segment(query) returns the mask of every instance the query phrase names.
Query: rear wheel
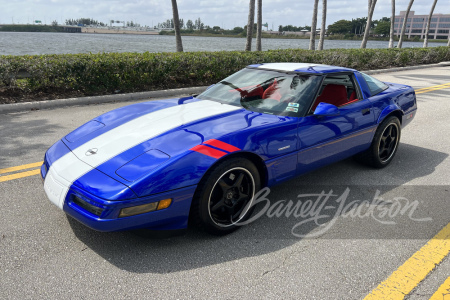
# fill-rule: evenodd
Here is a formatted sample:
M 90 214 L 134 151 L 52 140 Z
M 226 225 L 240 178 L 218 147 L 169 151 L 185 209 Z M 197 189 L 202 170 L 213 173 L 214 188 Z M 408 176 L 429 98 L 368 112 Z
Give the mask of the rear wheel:
M 397 151 L 401 135 L 401 125 L 399 120 L 396 116 L 391 116 L 384 120 L 379 126 L 375 134 L 371 145 L 369 149 L 362 153 L 357 155 L 356 158 L 358 161 L 369 165 L 376 168 L 383 168 L 387 166 L 393 159 Z
M 193 201 L 191 212 L 191 220 L 211 234 L 221 235 L 228 234 L 240 227 L 238 224 L 250 217 L 253 210 L 252 203 L 254 194 L 260 189 L 260 176 L 258 171 L 254 164 L 248 160 L 243 158 L 232 158 L 219 164 L 206 174 L 197 188 Z

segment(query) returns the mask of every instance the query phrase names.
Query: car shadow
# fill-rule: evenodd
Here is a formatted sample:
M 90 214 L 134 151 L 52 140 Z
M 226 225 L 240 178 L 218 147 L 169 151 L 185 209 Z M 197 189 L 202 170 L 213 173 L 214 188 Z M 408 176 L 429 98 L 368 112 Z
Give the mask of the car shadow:
M 163 239 L 159 238 L 144 238 L 128 232 L 101 233 L 88 228 L 68 216 L 69 223 L 76 237 L 101 257 L 118 268 L 134 273 L 157 273 L 162 274 L 194 269 L 274 252 L 287 248 L 305 239 L 323 239 L 422 238 L 417 229 L 422 230 L 422 235 L 428 237 L 447 224 L 446 208 L 432 205 L 434 199 L 427 200 L 430 193 L 438 197 L 449 197 L 448 188 L 406 185 L 415 179 L 429 175 L 447 158 L 448 154 L 412 145 L 402 144 L 393 163 L 382 170 L 375 170 L 361 165 L 349 159 L 288 181 L 272 188 L 268 197 L 272 204 L 281 200 L 296 200 L 298 195 L 326 193 L 331 190 L 337 195 L 343 195 L 348 187 L 355 208 L 361 206 L 366 199 L 370 200 L 378 189 L 386 198 L 399 196 L 410 199 L 420 199 L 421 210 L 415 212 L 415 218 L 433 217 L 433 221 L 424 226 L 419 222 L 412 227 L 410 218 L 398 219 L 396 225 L 387 229 L 380 223 L 369 218 L 357 218 L 350 220 L 344 216 L 344 211 L 338 207 L 339 201 L 333 200 L 334 208 L 322 208 L 320 215 L 329 217 L 314 221 L 312 208 L 303 216 L 297 217 L 275 216 L 269 217 L 265 214 L 252 223 L 229 235 L 221 237 L 212 236 L 194 229 L 189 229 L 185 235 Z M 255 213 L 263 212 L 265 206 L 262 202 Z M 386 205 L 386 201 L 382 200 L 374 206 Z M 303 222 L 294 232 L 293 225 Z M 331 222 L 333 227 L 323 230 Z M 309 199 L 318 199 L 315 195 Z

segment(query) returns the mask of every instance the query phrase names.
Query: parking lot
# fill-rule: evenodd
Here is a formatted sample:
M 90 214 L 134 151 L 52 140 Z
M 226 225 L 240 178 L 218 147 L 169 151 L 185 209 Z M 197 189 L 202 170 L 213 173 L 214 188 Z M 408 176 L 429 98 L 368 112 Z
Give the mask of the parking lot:
M 131 102 L 60 108 L 0 115 L 0 299 L 72 298 L 93 299 L 117 298 L 186 299 L 390 299 L 446 299 L 450 299 L 450 208 L 450 121 L 450 67 L 435 67 L 424 69 L 386 73 L 373 76 L 380 80 L 411 85 L 417 90 L 418 111 L 414 121 L 402 131 L 401 144 L 394 160 L 386 169 L 374 170 L 349 159 L 302 176 L 272 188 L 268 197 L 272 203 L 281 200 L 296 200 L 301 195 L 333 192 L 335 207 L 317 213 L 321 218 L 299 218 L 266 214 L 251 224 L 226 237 L 215 237 L 190 229 L 182 236 L 168 238 L 142 237 L 130 232 L 100 233 L 89 229 L 68 217 L 47 199 L 37 169 L 47 148 L 72 130 L 98 115 Z M 356 213 L 367 201 L 371 203 L 360 211 L 370 210 L 374 198 L 381 199 L 390 210 L 383 215 L 379 213 Z M 349 196 L 344 210 L 336 198 L 348 189 Z M 401 202 L 400 212 L 391 207 Z

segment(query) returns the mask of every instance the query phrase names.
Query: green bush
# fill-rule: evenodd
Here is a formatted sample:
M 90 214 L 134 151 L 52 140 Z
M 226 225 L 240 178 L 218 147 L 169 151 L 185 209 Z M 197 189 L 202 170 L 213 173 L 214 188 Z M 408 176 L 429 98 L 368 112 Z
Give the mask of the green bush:
M 339 49 L 319 51 L 313 51 L 297 49 L 275 50 L 260 52 L 198 52 L 176 53 L 110 53 L 24 56 L 0 56 L 0 87 L 4 89 L 14 88 L 28 93 L 57 91 L 62 92 L 71 92 L 76 91 L 89 95 L 113 93 L 118 90 L 122 92 L 131 92 L 160 89 L 208 85 L 220 80 L 250 64 L 273 62 L 295 62 L 318 63 L 354 68 L 360 70 L 365 70 L 434 63 L 445 61 L 450 61 L 450 47 L 435 47 L 429 48 L 382 49 Z M 23 78 L 23 73 L 28 75 Z

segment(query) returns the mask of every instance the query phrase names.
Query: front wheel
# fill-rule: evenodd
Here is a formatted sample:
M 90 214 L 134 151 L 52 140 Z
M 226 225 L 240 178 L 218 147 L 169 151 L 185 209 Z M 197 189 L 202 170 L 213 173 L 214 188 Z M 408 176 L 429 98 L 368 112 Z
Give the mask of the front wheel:
M 399 120 L 396 116 L 391 116 L 384 120 L 379 126 L 375 134 L 371 145 L 369 149 L 355 157 L 360 162 L 365 163 L 373 167 L 378 168 L 383 168 L 387 166 L 393 159 L 397 151 L 400 139 L 401 133 L 401 125 Z
M 252 203 L 254 195 L 260 188 L 260 176 L 258 171 L 252 162 L 244 158 L 232 158 L 223 162 L 216 166 L 206 174 L 198 186 L 193 201 L 191 212 L 191 220 L 211 234 L 221 235 L 228 234 L 239 228 L 239 222 L 244 221 L 250 217 L 253 210 Z

